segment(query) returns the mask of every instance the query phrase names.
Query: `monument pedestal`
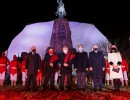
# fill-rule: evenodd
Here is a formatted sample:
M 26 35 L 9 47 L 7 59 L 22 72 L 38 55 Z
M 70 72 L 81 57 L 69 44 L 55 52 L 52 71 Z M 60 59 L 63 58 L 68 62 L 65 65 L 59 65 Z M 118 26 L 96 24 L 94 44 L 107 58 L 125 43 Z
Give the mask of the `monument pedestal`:
M 74 48 L 73 47 L 71 37 L 71 33 L 68 20 L 64 18 L 57 18 L 59 19 L 55 19 L 54 22 L 52 33 L 50 43 L 50 47 L 53 47 L 55 52 L 57 53 L 61 53 L 62 51 L 63 46 L 66 46 L 70 49 Z

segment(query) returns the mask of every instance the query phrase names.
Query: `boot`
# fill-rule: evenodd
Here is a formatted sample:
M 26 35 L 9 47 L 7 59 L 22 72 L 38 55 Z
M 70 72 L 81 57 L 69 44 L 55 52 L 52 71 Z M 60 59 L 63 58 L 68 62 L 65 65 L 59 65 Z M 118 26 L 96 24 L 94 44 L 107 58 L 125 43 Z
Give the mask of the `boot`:
M 121 81 L 122 85 L 123 87 L 124 85 L 124 80 Z
M 107 86 L 109 86 L 109 80 L 107 80 Z
M 128 85 L 128 80 L 125 80 L 125 83 L 127 87 Z
M 57 86 L 57 80 L 54 80 L 54 85 Z
M 13 81 L 11 79 L 11 86 L 13 86 Z
M 4 80 L 1 80 L 1 86 L 3 86 Z
M 16 81 L 14 81 L 14 86 L 16 86 Z
M 25 82 L 24 80 L 22 85 L 25 86 Z

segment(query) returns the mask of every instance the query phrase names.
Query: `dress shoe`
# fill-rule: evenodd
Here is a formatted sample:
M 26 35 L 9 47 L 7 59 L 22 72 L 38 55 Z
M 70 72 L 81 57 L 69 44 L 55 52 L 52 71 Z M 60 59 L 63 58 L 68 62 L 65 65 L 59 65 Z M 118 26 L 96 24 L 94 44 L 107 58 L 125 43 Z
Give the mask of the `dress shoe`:
M 92 89 L 95 91 L 97 91 L 97 89 Z
M 99 89 L 99 91 L 102 91 L 102 89 Z

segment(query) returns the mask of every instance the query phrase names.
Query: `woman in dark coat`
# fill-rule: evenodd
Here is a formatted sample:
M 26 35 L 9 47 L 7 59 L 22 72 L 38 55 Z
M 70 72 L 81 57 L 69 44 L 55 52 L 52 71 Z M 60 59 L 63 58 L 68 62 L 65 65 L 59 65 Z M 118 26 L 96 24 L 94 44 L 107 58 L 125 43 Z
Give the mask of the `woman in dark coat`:
M 105 61 L 104 56 L 102 52 L 98 50 L 98 46 L 96 45 L 93 46 L 93 51 L 89 53 L 89 63 L 90 69 L 92 72 L 92 77 L 94 85 L 94 89 L 96 92 L 97 88 L 97 87 L 99 83 L 99 90 L 102 91 L 102 86 L 103 72 L 105 69 Z

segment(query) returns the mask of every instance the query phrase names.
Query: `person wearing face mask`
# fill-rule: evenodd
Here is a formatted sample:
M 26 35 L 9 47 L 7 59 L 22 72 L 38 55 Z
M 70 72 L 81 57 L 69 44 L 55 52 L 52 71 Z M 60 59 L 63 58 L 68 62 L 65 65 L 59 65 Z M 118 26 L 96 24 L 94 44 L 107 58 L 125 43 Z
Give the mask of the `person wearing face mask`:
M 114 45 L 112 45 L 110 52 L 109 54 L 108 52 L 108 61 L 110 65 L 110 78 L 113 79 L 115 91 L 120 91 L 120 86 L 121 84 L 120 79 L 124 78 L 123 77 L 123 76 L 121 68 L 121 64 L 122 60 L 120 52 L 117 51 L 117 47 Z
M 66 83 L 67 87 L 66 85 L 67 89 L 67 90 L 71 90 L 71 83 L 72 69 L 72 65 L 74 62 L 75 55 L 72 53 L 70 53 L 67 46 L 64 46 L 63 48 L 63 52 L 64 53 L 60 54 L 59 61 L 61 65 L 60 70 L 61 80 L 60 89 L 63 90 L 64 90 L 64 85 L 65 87 L 64 81 L 67 80 L 67 85 Z
M 44 59 L 45 66 L 43 74 L 44 74 L 44 78 L 43 91 L 47 89 L 48 82 L 50 79 L 50 90 L 55 90 L 54 82 L 55 74 L 55 70 L 57 66 L 59 58 L 54 52 L 53 48 L 49 47 L 48 50 L 48 51 L 45 56 Z
M 40 70 L 40 61 L 41 61 L 40 57 L 38 53 L 36 53 L 36 47 L 34 46 L 31 47 L 31 52 L 27 54 L 25 62 L 25 70 L 27 73 L 26 87 L 26 91 L 29 91 L 30 90 L 31 80 L 32 82 L 32 88 L 34 92 L 37 90 L 36 87 L 36 80 L 37 74 Z
M 87 71 L 89 66 L 88 65 L 88 53 L 83 51 L 83 45 L 79 44 L 81 45 L 78 45 L 78 52 L 76 54 L 74 66 L 74 68 L 77 74 L 77 80 L 78 90 L 85 90 L 86 88 L 86 71 Z
M 100 50 L 99 52 L 98 45 L 94 45 L 91 52 L 89 54 L 89 68 L 91 72 L 92 70 L 92 78 L 94 85 L 94 91 L 97 91 L 97 87 L 99 86 L 99 91 L 102 91 L 102 83 L 103 75 L 103 71 L 105 71 L 105 59 L 103 54 Z

